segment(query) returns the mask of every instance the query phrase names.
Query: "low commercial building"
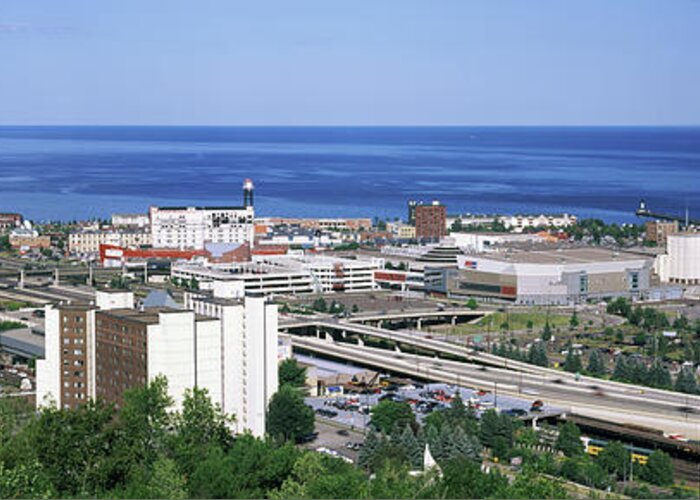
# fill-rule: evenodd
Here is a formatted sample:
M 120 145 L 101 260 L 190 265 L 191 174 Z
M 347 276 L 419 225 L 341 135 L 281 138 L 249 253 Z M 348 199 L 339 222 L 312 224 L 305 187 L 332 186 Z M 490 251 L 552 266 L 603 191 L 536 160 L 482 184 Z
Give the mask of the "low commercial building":
M 700 285 L 700 233 L 679 233 L 667 235 L 667 247 L 666 254 L 658 256 L 655 263 L 655 268 L 661 281 L 671 283 L 683 285 Z
M 593 299 L 598 300 L 621 296 L 631 298 L 643 297 L 651 288 L 652 258 L 635 254 L 616 252 L 598 248 L 573 248 L 553 250 L 527 251 L 512 250 L 501 253 L 458 256 L 458 269 L 441 269 L 441 279 L 429 281 L 426 277 L 426 290 L 454 297 L 476 297 L 483 300 L 506 301 L 529 305 L 552 304 L 562 305 L 580 303 Z
M 149 228 L 150 224 L 150 219 L 148 214 L 112 214 L 112 226 L 116 228 L 125 229 L 139 229 L 144 230 Z
M 97 292 L 96 305 L 46 306 L 46 358 L 37 361 L 37 406 L 56 405 L 60 408 L 75 408 L 92 399 L 122 405 L 125 390 L 143 385 L 161 375 L 168 379 L 168 390 L 176 408 L 181 407 L 185 390 L 195 387 L 206 388 L 213 402 L 220 405 L 225 412 L 236 415 L 236 431 L 241 432 L 248 430 L 258 437 L 265 434 L 265 411 L 270 398 L 277 389 L 277 306 L 268 302 L 261 296 L 247 297 L 242 301 L 230 301 L 219 308 L 217 314 L 163 307 L 134 309 L 132 293 Z
M 357 231 L 363 229 L 370 229 L 372 226 L 372 220 L 368 218 L 297 218 L 272 217 L 256 219 L 256 223 L 269 226 L 283 225 L 284 226 L 298 226 L 302 228 L 314 230 L 339 231 Z
M 407 240 L 411 240 L 416 238 L 416 227 L 409 225 L 399 225 L 396 231 L 396 235 L 398 239 Z
M 99 253 L 101 245 L 106 245 L 117 246 L 127 248 L 138 248 L 151 245 L 152 241 L 150 232 L 142 230 L 89 230 L 70 233 L 68 239 L 68 247 L 71 254 L 78 255 L 95 255 Z
M 26 225 L 12 230 L 9 236 L 9 243 L 13 248 L 21 250 L 42 249 L 47 249 L 51 247 L 51 238 L 46 235 L 41 235 L 27 223 L 25 223 Z
M 0 234 L 8 232 L 12 230 L 21 226 L 23 221 L 23 216 L 19 214 L 15 213 L 0 213 Z

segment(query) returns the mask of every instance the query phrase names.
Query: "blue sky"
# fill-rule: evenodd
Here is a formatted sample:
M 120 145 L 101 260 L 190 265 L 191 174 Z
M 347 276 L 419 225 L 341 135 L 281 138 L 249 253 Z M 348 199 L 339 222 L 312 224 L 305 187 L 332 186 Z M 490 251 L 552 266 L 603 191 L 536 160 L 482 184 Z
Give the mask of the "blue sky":
M 117 0 L 0 0 L 0 124 L 100 124 L 365 125 L 616 125 L 700 125 L 700 0 L 252 0 Z

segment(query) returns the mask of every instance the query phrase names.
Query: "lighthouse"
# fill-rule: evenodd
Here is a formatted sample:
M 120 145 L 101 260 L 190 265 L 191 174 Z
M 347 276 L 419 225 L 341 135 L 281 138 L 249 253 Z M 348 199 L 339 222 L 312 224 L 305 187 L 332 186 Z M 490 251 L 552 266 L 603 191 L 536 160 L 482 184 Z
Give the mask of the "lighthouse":
M 253 181 L 250 179 L 245 179 L 243 185 L 243 203 L 244 207 L 253 207 L 254 201 L 253 195 L 254 189 Z

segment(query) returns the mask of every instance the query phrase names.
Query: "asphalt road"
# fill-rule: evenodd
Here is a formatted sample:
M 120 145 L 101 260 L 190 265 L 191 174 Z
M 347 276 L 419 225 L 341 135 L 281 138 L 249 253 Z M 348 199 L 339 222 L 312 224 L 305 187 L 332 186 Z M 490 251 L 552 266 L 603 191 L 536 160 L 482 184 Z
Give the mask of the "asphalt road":
M 542 375 L 535 375 L 494 368 L 483 368 L 478 365 L 444 360 L 349 344 L 336 343 L 313 338 L 293 337 L 293 346 L 359 364 L 390 370 L 434 381 L 490 390 L 495 393 L 528 399 L 538 399 L 572 412 L 601 417 L 614 421 L 631 423 L 683 434 L 692 439 L 700 438 L 700 407 L 681 394 L 675 395 L 673 401 L 659 400 L 646 394 L 630 394 L 626 389 L 620 390 L 614 387 L 606 387 L 601 391 L 587 384 L 574 383 L 564 380 L 559 384 L 555 378 Z M 682 406 L 693 406 L 694 413 L 679 411 Z

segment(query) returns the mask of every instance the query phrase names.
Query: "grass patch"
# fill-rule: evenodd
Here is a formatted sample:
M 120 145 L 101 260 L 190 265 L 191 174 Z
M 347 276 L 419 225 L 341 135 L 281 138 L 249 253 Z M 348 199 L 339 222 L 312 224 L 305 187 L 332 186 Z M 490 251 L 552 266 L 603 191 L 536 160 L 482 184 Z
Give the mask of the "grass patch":
M 29 307 L 29 304 L 23 302 L 15 301 L 2 301 L 0 304 L 0 310 L 5 311 L 17 311 L 22 308 Z
M 531 321 L 532 332 L 538 332 L 543 328 L 548 320 L 551 328 L 564 327 L 568 327 L 571 316 L 565 315 L 561 315 L 547 314 L 543 312 L 511 313 L 496 312 L 490 315 L 485 316 L 477 322 L 472 324 L 464 324 L 458 325 L 450 329 L 450 333 L 459 334 L 465 334 L 480 333 L 488 331 L 495 332 L 502 330 L 505 323 L 509 324 L 507 330 L 527 330 Z
M 14 321 L 0 321 L 0 332 L 17 329 L 21 328 L 25 328 L 27 326 L 23 323 Z

